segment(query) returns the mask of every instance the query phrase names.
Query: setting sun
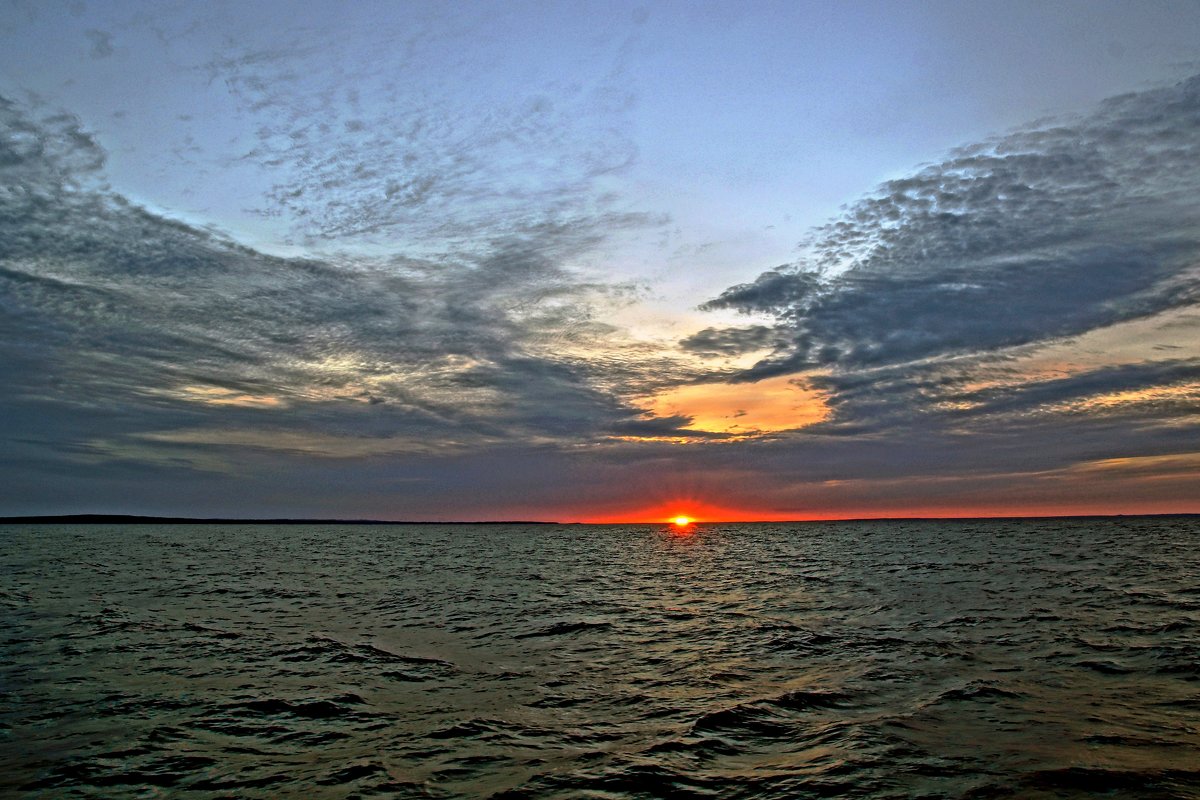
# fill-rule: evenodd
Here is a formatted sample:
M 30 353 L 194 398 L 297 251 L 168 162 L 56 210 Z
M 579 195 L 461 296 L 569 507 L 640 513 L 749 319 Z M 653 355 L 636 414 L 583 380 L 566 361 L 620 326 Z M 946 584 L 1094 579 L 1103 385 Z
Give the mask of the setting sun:
M 691 518 L 681 515 L 673 518 L 672 523 L 678 527 L 685 527 L 691 524 L 692 522 Z

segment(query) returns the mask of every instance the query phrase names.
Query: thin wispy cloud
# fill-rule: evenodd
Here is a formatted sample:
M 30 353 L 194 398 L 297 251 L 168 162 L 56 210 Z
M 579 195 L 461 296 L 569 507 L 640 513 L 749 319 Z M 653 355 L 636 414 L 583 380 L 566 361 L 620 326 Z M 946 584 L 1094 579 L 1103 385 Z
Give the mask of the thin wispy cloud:
M 272 183 L 255 212 L 289 221 L 294 235 L 312 247 L 400 239 L 410 246 L 471 248 L 489 237 L 520 235 L 549 223 L 587 225 L 592 214 L 626 212 L 613 206 L 616 198 L 597 188 L 596 179 L 626 170 L 638 156 L 627 119 L 636 99 L 620 77 L 620 40 L 577 54 L 573 81 L 540 75 L 515 96 L 500 96 L 487 66 L 502 54 L 483 20 L 468 12 L 454 25 L 438 20 L 418 20 L 404 26 L 360 24 L 346 42 L 326 41 L 316 48 L 308 35 L 256 49 L 235 48 L 196 68 L 227 89 L 242 115 L 253 120 L 253 135 L 236 157 L 264 172 Z

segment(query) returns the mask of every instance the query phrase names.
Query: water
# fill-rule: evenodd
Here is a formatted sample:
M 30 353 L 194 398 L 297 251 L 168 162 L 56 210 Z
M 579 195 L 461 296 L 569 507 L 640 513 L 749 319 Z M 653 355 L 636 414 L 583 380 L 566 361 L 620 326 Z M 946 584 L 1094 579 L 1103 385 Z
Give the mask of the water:
M 828 523 L 699 526 L 690 537 L 656 526 L 8 526 L 0 529 L 0 601 L 4 608 L 0 671 L 0 793 L 17 797 L 496 797 L 500 798 L 1017 797 L 1200 797 L 1200 518 L 1016 521 Z

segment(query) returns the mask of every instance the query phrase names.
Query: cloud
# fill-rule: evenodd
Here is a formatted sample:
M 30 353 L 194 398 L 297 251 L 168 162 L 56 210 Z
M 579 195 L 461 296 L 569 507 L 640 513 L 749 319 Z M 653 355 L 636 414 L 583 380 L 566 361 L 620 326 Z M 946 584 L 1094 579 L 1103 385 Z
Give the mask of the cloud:
M 112 34 L 106 31 L 94 29 L 89 29 L 85 33 L 91 45 L 90 55 L 94 59 L 104 59 L 112 56 L 114 50 L 112 44 Z
M 750 353 L 781 345 L 779 334 L 771 327 L 760 325 L 754 325 L 737 328 L 707 328 L 689 336 L 680 342 L 680 346 L 683 350 L 705 358 L 731 357 Z
M 703 306 L 773 316 L 789 347 L 762 360 L 742 376 L 747 379 L 812 369 L 857 370 L 984 353 L 1061 338 L 1194 303 L 1200 290 L 1200 230 L 1194 222 L 1200 215 L 1200 75 L 1171 86 L 1112 98 L 1086 117 L 1044 123 L 959 150 L 905 178 L 888 182 L 813 234 L 803 262 L 766 272 L 754 282 L 733 287 Z
M 321 455 L 450 451 L 505 443 L 584 442 L 623 432 L 643 415 L 611 390 L 615 383 L 642 390 L 670 371 L 663 356 L 650 354 L 598 320 L 620 290 L 580 279 L 563 265 L 601 242 L 607 229 L 638 222 L 610 214 L 536 226 L 465 249 L 458 257 L 282 258 L 265 255 L 216 233 L 150 213 L 112 191 L 104 181 L 104 152 L 73 116 L 59 114 L 36 116 L 11 101 L 0 100 L 0 402 L 6 410 L 6 436 L 19 439 L 30 460 L 146 463 L 152 454 L 175 468 L 209 469 L 232 444 L 287 450 L 296 439 L 344 440 L 344 447 L 322 444 Z
M 311 247 L 401 241 L 407 247 L 468 249 L 485 240 L 523 234 L 549 221 L 570 225 L 613 209 L 614 197 L 596 188 L 597 179 L 626 170 L 636 160 L 637 150 L 626 130 L 633 99 L 619 78 L 620 42 L 600 43 L 593 51 L 574 54 L 574 81 L 566 86 L 555 72 L 523 75 L 519 80 L 494 67 L 509 45 L 495 39 L 488 20 L 469 11 L 449 19 L 424 19 L 413 13 L 402 27 L 391 23 L 343 22 L 352 33 L 316 43 L 308 34 L 273 35 L 269 45 L 238 44 L 201 67 L 230 94 L 252 133 L 237 159 L 262 170 L 270 185 L 256 211 L 289 221 L 295 238 Z
M 1057 424 L 1064 430 L 1076 425 L 1120 423 L 1124 430 L 1113 441 L 1131 449 L 1143 446 L 1142 433 L 1163 425 L 1184 424 L 1200 410 L 1200 361 L 1183 359 L 1152 361 L 1090 368 L 1062 376 L 1049 377 L 1003 358 L 981 359 L 947 363 L 937 362 L 859 371 L 839 370 L 810 375 L 806 383 L 823 394 L 834 413 L 828 423 L 808 431 L 813 435 L 847 437 L 886 434 L 893 437 L 900 431 L 941 429 L 984 442 L 1004 430 L 1019 429 L 1037 420 Z M 1043 436 L 1025 443 L 1029 453 L 1046 459 L 1049 440 Z
M 738 285 L 726 290 L 719 297 L 701 305 L 701 310 L 733 309 L 745 313 L 772 313 L 780 315 L 806 307 L 815 298 L 822 285 L 819 273 L 802 271 L 785 266 L 762 273 L 754 282 Z
M 773 318 L 773 325 L 706 330 L 680 343 L 685 350 L 710 356 L 749 352 L 755 344 L 772 350 L 740 374 L 714 373 L 713 380 L 755 381 L 796 373 L 824 397 L 833 414 L 792 442 L 799 451 L 811 454 L 819 437 L 834 437 L 849 460 L 857 438 L 884 436 L 891 446 L 871 457 L 916 470 L 903 453 L 914 430 L 931 442 L 935 431 L 984 449 L 993 468 L 1004 471 L 997 440 L 1023 442 L 1025 457 L 1052 461 L 1051 444 L 1078 459 L 1090 455 L 1074 446 L 1092 429 L 1120 456 L 1159 452 L 1161 431 L 1195 418 L 1200 390 L 1200 328 L 1174 310 L 1194 307 L 1200 293 L 1200 75 L 1169 86 L 1111 98 L 1085 117 L 1048 121 L 962 149 L 903 178 L 887 182 L 811 235 L 801 262 L 767 271 L 752 282 L 732 287 L 701 307 Z M 974 456 L 951 448 L 938 462 L 949 475 L 964 467 Z M 908 443 L 929 456 L 933 445 Z
M 959 407 L 957 414 L 964 416 L 1039 413 L 1050 410 L 1055 413 L 1070 412 L 1093 416 L 1108 413 L 1118 416 L 1142 416 L 1143 409 L 1136 408 L 1139 402 L 1154 404 L 1154 416 L 1183 418 L 1200 413 L 1200 360 L 1154 362 L 1102 368 L 1067 377 L 1040 381 L 1028 380 L 1016 386 L 948 392 L 941 399 Z M 1120 402 L 1106 403 L 1106 398 L 1120 398 Z

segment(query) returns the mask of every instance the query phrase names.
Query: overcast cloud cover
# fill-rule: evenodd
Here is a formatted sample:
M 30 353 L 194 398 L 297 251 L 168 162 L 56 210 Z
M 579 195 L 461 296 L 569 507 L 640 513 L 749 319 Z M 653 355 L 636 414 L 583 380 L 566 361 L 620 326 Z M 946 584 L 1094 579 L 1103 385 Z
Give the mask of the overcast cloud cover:
M 10 68 L 0 112 L 0 514 L 117 512 L 228 516 L 594 519 L 681 503 L 774 516 L 1168 510 L 1193 510 L 1200 469 L 1200 75 L 1184 74 L 949 150 L 870 189 L 828 221 L 815 220 L 789 260 L 743 265 L 742 281 L 704 297 L 663 298 L 664 270 L 706 247 L 687 240 L 692 211 L 645 187 L 650 180 L 639 128 L 638 59 L 654 49 L 641 10 L 603 28 L 561 80 L 530 67 L 513 93 L 505 26 L 472 58 L 445 61 L 493 21 L 474 6 L 462 19 L 391 20 L 319 46 L 304 27 L 198 47 L 185 17 L 125 15 L 125 27 L 75 14 L 78 58 L 109 65 L 156 41 L 208 98 L 144 152 L 170 173 L 161 198 L 149 197 L 117 124 L 84 117 Z M 697 410 L 653 415 L 646 399 L 688 387 L 750 394 L 781 378 L 827 409 L 822 422 L 756 433 L 752 420 L 736 434 L 695 425 Z M 172 212 L 171 199 L 190 179 L 205 202 Z M 10 43 L 34 35 L 16 24 L 3 33 Z M 232 129 L 204 122 L 205 107 Z

